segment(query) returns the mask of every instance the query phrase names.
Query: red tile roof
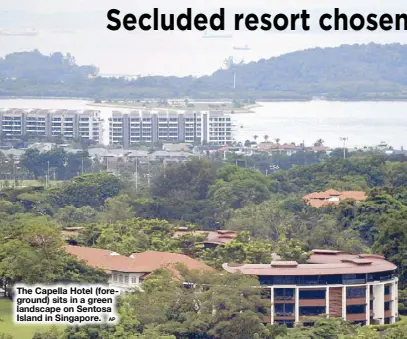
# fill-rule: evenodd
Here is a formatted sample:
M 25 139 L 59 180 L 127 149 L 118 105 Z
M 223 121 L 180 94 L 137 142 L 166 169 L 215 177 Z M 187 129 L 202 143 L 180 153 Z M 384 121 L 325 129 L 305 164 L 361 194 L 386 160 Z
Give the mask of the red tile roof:
M 193 270 L 213 271 L 213 269 L 204 263 L 182 254 L 165 252 L 148 251 L 140 253 L 134 253 L 130 255 L 130 258 L 138 263 L 138 268 L 139 272 L 151 272 L 157 269 L 166 267 L 169 265 L 180 263 L 185 265 L 188 269 Z
M 325 146 L 314 146 L 310 148 L 312 151 L 317 152 L 325 152 L 330 150 L 330 148 Z
M 334 205 L 338 205 L 342 201 L 347 199 L 354 200 L 358 202 L 366 200 L 367 196 L 365 192 L 359 191 L 346 191 L 340 192 L 331 189 L 324 192 L 317 192 L 306 195 L 303 198 L 303 200 L 313 207 L 318 208 L 325 206 Z M 339 200 L 333 200 L 334 198 Z
M 157 252 L 149 251 L 141 253 L 132 254 L 133 258 L 120 255 L 112 251 L 94 248 L 67 245 L 65 248 L 68 253 L 73 255 L 79 259 L 85 261 L 89 266 L 102 269 L 108 271 L 116 271 L 130 273 L 149 273 L 161 268 L 167 268 L 171 265 L 181 263 L 185 265 L 188 269 L 195 270 L 213 271 L 213 269 L 204 263 L 196 260 L 185 255 L 166 252 Z
M 329 251 L 315 250 L 312 255 L 307 264 L 301 264 L 282 262 L 280 266 L 273 262 L 270 264 L 246 264 L 242 265 L 224 264 L 223 267 L 226 271 L 233 273 L 241 273 L 249 275 L 291 276 L 302 275 L 306 276 L 313 275 L 351 274 L 362 274 L 388 271 L 392 271 L 398 269 L 395 265 L 385 260 L 383 257 L 375 255 L 356 255 L 341 251 Z

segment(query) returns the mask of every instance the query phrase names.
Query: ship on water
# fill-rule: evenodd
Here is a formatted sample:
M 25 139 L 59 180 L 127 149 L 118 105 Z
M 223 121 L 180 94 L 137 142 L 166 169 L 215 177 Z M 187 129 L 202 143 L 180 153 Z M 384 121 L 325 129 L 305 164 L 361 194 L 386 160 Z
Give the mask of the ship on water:
M 252 50 L 247 46 L 249 45 L 246 45 L 242 47 L 236 46 L 233 47 L 234 50 L 243 50 L 247 51 L 248 50 Z
M 205 31 L 204 36 L 203 34 L 202 38 L 206 38 L 223 39 L 228 39 L 232 38 L 232 35 L 226 34 L 208 34 L 208 31 Z
M 0 36 L 37 36 L 38 34 L 38 32 L 34 29 L 27 29 L 23 31 L 18 31 L 14 32 L 12 31 L 0 30 Z

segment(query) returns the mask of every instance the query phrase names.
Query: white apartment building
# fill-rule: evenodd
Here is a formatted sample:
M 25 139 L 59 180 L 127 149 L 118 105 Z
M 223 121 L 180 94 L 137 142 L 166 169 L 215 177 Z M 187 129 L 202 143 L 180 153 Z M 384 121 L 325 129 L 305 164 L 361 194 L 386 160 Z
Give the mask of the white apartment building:
M 36 136 L 53 137 L 61 136 L 67 138 L 81 138 L 94 140 L 98 143 L 100 142 L 102 133 L 102 124 L 103 120 L 100 117 L 100 111 L 90 110 L 73 110 L 59 109 L 55 110 L 45 109 L 2 109 L 0 112 L 0 136 L 10 138 L 17 136 L 30 135 Z
M 141 142 L 153 143 L 158 141 L 163 142 L 184 142 L 198 144 L 202 144 L 205 142 L 218 145 L 225 145 L 233 141 L 232 119 L 230 114 L 217 111 L 177 111 L 173 110 L 163 111 L 141 110 L 134 110 L 129 112 L 113 111 L 112 116 L 109 120 L 109 143 L 115 145 L 122 145 L 126 148 L 133 144 Z

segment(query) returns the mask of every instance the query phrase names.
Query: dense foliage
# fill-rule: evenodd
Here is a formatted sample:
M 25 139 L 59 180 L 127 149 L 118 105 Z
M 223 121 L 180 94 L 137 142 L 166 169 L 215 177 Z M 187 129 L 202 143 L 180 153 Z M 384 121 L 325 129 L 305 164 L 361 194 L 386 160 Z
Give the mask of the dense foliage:
M 113 250 L 124 255 L 151 250 L 184 253 L 219 269 L 223 263 L 269 263 L 277 253 L 284 260 L 305 262 L 313 248 L 325 248 L 382 254 L 399 266 L 400 310 L 407 309 L 407 274 L 406 262 L 407 254 L 407 163 L 402 159 L 390 159 L 383 156 L 366 154 L 344 160 L 336 157 L 319 157 L 317 162 L 265 174 L 254 168 L 242 168 L 216 158 L 196 159 L 168 167 L 165 172 L 157 171 L 151 181 L 151 186 L 135 190 L 134 176 L 116 176 L 105 172 L 81 175 L 54 187 L 29 187 L 3 188 L 0 193 L 0 283 L 7 291 L 16 282 L 36 282 L 77 281 L 96 282 L 106 279 L 105 275 L 66 255 L 62 248 L 61 233 L 74 226 L 80 228 L 77 235 L 67 235 L 71 243 Z M 185 278 L 203 288 L 184 289 L 164 271 L 157 272 L 144 282 L 144 293 L 136 292 L 121 298 L 120 308 L 121 320 L 118 326 L 69 328 L 66 332 L 55 329 L 46 334 L 37 333 L 35 338 L 200 338 L 204 339 L 227 338 L 378 338 L 378 332 L 371 328 L 362 328 L 333 319 L 322 319 L 312 328 L 287 329 L 283 327 L 261 325 L 261 318 L 267 314 L 258 289 L 246 289 L 259 283 L 246 277 L 216 273 L 202 276 L 179 267 Z M 339 205 L 316 209 L 306 204 L 302 198 L 304 194 L 328 189 L 347 190 L 364 190 L 369 198 L 361 203 L 343 201 Z M 202 242 L 206 235 L 198 233 L 174 236 L 179 226 L 205 230 L 230 229 L 238 231 L 238 236 L 226 245 L 204 249 Z M 404 328 L 384 329 L 383 338 L 401 338 Z M 24 163 L 36 170 L 43 168 L 43 161 Z M 26 159 L 36 159 L 39 155 L 33 153 Z

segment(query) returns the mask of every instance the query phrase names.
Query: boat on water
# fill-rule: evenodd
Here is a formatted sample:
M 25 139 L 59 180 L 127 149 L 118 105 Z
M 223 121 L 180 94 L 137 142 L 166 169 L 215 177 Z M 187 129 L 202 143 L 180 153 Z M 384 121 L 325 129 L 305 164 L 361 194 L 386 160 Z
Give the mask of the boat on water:
M 19 31 L 15 32 L 11 31 L 0 30 L 0 36 L 37 36 L 38 34 L 38 32 L 34 29 L 27 29 L 23 31 Z
M 322 96 L 313 96 L 312 99 L 312 101 L 326 101 L 326 97 Z
M 246 45 L 242 47 L 236 46 L 233 47 L 234 50 L 243 50 L 247 51 L 248 50 L 252 50 L 247 46 L 249 45 Z
M 204 34 L 202 37 L 202 38 L 206 38 L 221 39 L 229 39 L 233 37 L 232 35 L 224 34 L 208 34 L 208 33 L 206 30 Z

